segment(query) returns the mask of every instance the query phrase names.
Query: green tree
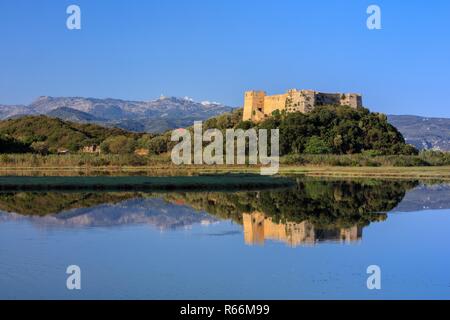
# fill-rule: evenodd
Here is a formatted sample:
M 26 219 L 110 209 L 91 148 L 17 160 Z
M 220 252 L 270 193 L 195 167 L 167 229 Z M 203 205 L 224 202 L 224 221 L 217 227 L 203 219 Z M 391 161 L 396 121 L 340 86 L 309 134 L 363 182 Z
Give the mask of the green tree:
M 166 136 L 158 136 L 150 140 L 147 146 L 151 154 L 161 154 L 167 152 L 167 139 L 164 137 Z
M 332 148 L 324 141 L 319 137 L 318 136 L 314 136 L 310 138 L 309 138 L 305 146 L 304 153 L 309 154 L 327 154 L 332 152 Z
M 137 144 L 135 139 L 120 135 L 118 136 L 109 138 L 105 140 L 101 147 L 104 151 L 109 151 L 109 153 L 116 154 L 128 154 L 133 153 L 136 148 Z
M 31 148 L 36 152 L 40 154 L 45 155 L 49 153 L 49 146 L 47 142 L 40 141 L 38 142 L 34 142 L 31 144 Z

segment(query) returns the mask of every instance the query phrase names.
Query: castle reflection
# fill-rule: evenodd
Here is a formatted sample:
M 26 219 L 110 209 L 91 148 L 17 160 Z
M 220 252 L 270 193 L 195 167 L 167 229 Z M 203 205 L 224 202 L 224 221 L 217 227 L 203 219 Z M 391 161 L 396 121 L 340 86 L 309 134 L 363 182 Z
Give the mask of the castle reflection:
M 387 213 L 395 209 L 403 199 L 407 191 L 417 187 L 417 181 L 328 180 L 308 179 L 297 179 L 297 184 L 290 188 L 257 191 L 221 192 L 179 192 L 157 193 L 131 192 L 94 192 L 88 193 L 66 192 L 24 192 L 0 193 L 0 222 L 26 220 L 41 227 L 50 228 L 56 227 L 75 228 L 110 227 L 128 225 L 150 225 L 162 230 L 186 229 L 196 225 L 210 226 L 222 221 L 232 221 L 235 231 L 241 229 L 236 224 L 242 226 L 243 240 L 247 245 L 263 245 L 268 241 L 280 242 L 292 247 L 328 242 L 353 243 L 362 239 L 363 228 L 374 222 L 380 222 L 387 219 Z M 421 189 L 418 195 L 426 194 L 425 198 L 411 195 L 408 204 L 404 204 L 402 210 L 415 208 L 416 204 L 429 207 L 429 192 Z M 432 206 L 442 207 L 448 205 L 440 202 Z M 440 198 L 446 198 L 446 191 L 439 189 L 442 194 Z
M 362 238 L 362 227 L 357 225 L 347 228 L 317 228 L 310 221 L 280 223 L 274 222 L 273 219 L 260 212 L 254 212 L 252 213 L 243 213 L 243 219 L 244 239 L 246 244 L 251 245 L 264 245 L 266 240 L 271 240 L 285 243 L 291 247 L 295 247 L 301 245 L 313 245 L 318 242 L 329 241 L 339 241 L 345 243 L 349 243 L 357 241 Z

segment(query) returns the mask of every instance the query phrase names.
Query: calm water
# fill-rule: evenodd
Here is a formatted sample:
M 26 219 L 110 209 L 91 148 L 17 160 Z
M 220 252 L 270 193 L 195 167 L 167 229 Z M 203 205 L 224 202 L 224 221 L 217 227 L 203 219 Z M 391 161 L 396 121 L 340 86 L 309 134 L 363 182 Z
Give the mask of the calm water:
M 0 299 L 59 299 L 268 299 L 401 298 L 450 298 L 450 185 L 423 185 L 417 182 L 373 181 L 327 181 L 299 179 L 296 187 L 282 190 L 221 193 L 0 193 Z M 82 291 L 66 290 L 66 267 L 77 264 L 82 270 Z M 368 291 L 366 270 L 369 265 L 379 265 L 382 272 L 382 290 Z

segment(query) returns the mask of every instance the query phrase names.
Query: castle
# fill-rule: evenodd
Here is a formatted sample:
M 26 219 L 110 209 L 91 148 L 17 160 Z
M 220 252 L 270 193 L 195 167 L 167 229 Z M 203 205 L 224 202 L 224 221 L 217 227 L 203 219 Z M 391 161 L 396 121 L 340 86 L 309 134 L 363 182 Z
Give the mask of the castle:
M 362 99 L 361 95 L 353 93 L 341 94 L 343 93 L 324 93 L 311 90 L 302 90 L 292 89 L 287 92 L 288 93 L 268 96 L 264 91 L 251 91 L 245 92 L 243 117 L 243 121 L 250 120 L 254 122 L 259 122 L 272 115 L 274 111 L 299 112 L 305 113 L 311 111 L 317 106 L 326 105 L 346 105 L 355 108 L 362 107 Z

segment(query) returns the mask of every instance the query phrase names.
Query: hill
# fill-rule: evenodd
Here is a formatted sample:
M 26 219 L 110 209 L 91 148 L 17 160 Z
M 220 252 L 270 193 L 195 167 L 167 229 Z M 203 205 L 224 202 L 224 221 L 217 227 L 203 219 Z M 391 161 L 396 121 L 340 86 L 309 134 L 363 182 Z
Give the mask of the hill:
M 21 153 L 30 152 L 31 150 L 30 146 L 28 144 L 24 143 L 21 142 L 7 135 L 1 135 L 0 133 L 0 152 L 3 153 Z
M 299 154 L 354 154 L 363 152 L 372 155 L 395 155 L 399 154 L 408 155 L 419 153 L 414 147 L 406 143 L 401 133 L 392 125 L 388 123 L 387 118 L 384 114 L 372 113 L 367 109 L 363 108 L 355 109 L 345 106 L 321 106 L 308 113 L 286 113 L 274 112 L 273 116 L 260 123 L 256 124 L 249 121 L 242 121 L 242 109 L 236 109 L 231 112 L 209 119 L 203 123 L 203 130 L 216 128 L 222 130 L 229 128 L 235 128 L 248 129 L 253 127 L 257 129 L 269 129 L 280 128 L 280 155 Z M 146 145 L 152 152 L 161 153 L 169 151 L 174 143 L 170 141 L 170 131 L 164 134 L 155 136 Z
M 81 147 L 92 145 L 99 145 L 114 139 L 127 139 L 136 141 L 144 135 L 127 132 L 127 131 L 116 128 L 106 128 L 98 125 L 90 124 L 83 124 L 75 123 L 45 116 L 26 116 L 18 118 L 0 121 L 0 137 L 13 143 L 30 148 L 36 152 L 45 153 L 49 152 L 54 154 L 59 148 L 64 148 L 74 152 L 79 151 Z M 9 152 L 5 144 L 0 144 L 0 152 Z
M 12 106 L 0 105 L 0 120 L 18 116 L 29 115 L 46 115 L 72 121 L 92 123 L 121 128 L 132 131 L 159 132 L 191 125 L 194 120 L 204 120 L 232 110 L 232 108 L 215 102 L 197 102 L 189 98 L 165 97 L 150 101 L 132 101 L 109 98 L 105 99 L 74 97 L 56 97 L 42 96 L 27 106 L 20 105 Z
M 371 112 L 365 108 L 355 109 L 343 106 L 324 106 L 319 107 L 308 113 L 286 113 L 275 112 L 273 116 L 260 123 L 256 124 L 246 121 L 242 121 L 242 109 L 237 109 L 206 120 L 203 125 L 204 130 L 215 128 L 222 130 L 230 128 L 248 129 L 252 127 L 265 129 L 280 128 L 280 155 L 305 154 L 350 154 L 365 153 L 369 155 L 406 155 L 417 154 L 417 150 L 412 146 L 407 144 L 401 133 L 392 125 L 388 121 L 385 115 Z M 28 147 L 37 152 L 43 153 L 48 152 L 54 153 L 60 148 L 65 148 L 74 152 L 79 151 L 82 147 L 95 144 L 101 145 L 103 153 L 132 153 L 138 148 L 149 149 L 151 154 L 159 154 L 169 152 L 175 143 L 170 141 L 171 131 L 155 135 L 136 133 L 116 128 L 109 128 L 93 124 L 81 124 L 43 116 L 27 116 L 16 119 L 11 119 L 0 122 L 0 136 L 3 140 L 2 152 L 10 152 L 24 150 Z M 76 116 L 78 120 L 88 117 L 84 112 L 63 107 L 52 111 L 71 116 Z
M 273 116 L 259 124 L 258 128 L 280 128 L 280 153 L 285 154 L 354 154 L 364 152 L 379 155 L 417 154 L 418 152 L 414 147 L 406 143 L 401 133 L 392 125 L 388 121 L 386 115 L 372 112 L 365 108 L 354 109 L 346 106 L 337 106 L 332 105 L 318 107 L 308 113 L 291 113 L 283 114 L 279 112 L 274 112 Z
M 407 143 L 414 145 L 417 149 L 431 149 L 443 151 L 450 151 L 450 119 L 446 118 L 435 118 L 423 117 L 408 115 L 389 115 L 388 118 L 389 122 L 397 128 L 403 135 Z

